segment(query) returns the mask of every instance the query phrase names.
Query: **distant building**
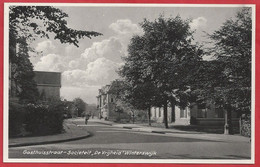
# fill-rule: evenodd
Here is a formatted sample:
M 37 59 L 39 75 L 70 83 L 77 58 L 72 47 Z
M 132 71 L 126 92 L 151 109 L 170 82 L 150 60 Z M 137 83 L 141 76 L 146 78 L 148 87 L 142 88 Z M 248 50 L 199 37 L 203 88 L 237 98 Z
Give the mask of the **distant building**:
M 37 85 L 38 90 L 41 98 L 43 100 L 51 99 L 52 98 L 56 98 L 56 99 L 60 98 L 61 79 L 61 73 L 59 72 L 52 72 L 38 71 L 34 71 L 35 75 L 34 79 Z
M 99 118 L 103 118 L 107 120 L 115 120 L 118 115 L 118 113 L 116 113 L 116 103 L 115 99 L 116 95 L 115 92 L 116 94 L 118 84 L 120 84 L 120 81 L 116 81 L 118 80 L 114 81 L 109 85 L 103 86 L 100 90 L 99 88 L 99 93 L 97 97 L 97 107 L 99 114 Z

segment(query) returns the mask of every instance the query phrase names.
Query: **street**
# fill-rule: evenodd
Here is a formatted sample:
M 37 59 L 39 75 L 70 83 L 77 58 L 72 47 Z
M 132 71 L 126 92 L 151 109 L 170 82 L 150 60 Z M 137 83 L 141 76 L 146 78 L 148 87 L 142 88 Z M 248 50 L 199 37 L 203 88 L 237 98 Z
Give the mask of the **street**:
M 213 139 L 205 138 L 199 134 L 190 134 L 197 137 L 192 138 L 190 137 L 184 137 L 179 134 L 166 134 L 143 132 L 139 132 L 132 129 L 128 129 L 89 121 L 87 125 L 84 124 L 84 120 L 82 119 L 76 122 L 79 128 L 82 128 L 91 134 L 88 138 L 73 141 L 54 144 L 31 146 L 9 148 L 9 158 L 54 158 L 77 159 L 79 158 L 84 159 L 156 159 L 250 159 L 250 143 L 246 142 L 238 142 L 218 141 Z

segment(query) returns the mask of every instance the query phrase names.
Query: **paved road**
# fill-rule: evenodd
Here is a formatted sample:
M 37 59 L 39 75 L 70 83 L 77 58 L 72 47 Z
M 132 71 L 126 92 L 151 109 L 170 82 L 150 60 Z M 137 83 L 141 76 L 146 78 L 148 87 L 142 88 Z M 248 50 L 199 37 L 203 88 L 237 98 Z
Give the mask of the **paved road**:
M 133 129 L 127 129 L 91 122 L 86 126 L 82 120 L 76 123 L 82 128 L 91 133 L 91 136 L 85 139 L 74 141 L 55 144 L 21 147 L 13 148 L 9 149 L 9 158 L 54 158 L 79 159 L 77 158 L 86 159 L 142 159 L 250 159 L 250 143 L 244 142 L 223 142 L 211 140 L 195 139 L 182 137 L 178 137 L 173 134 L 161 134 L 145 132 L 138 132 Z M 198 133 L 193 135 L 199 135 Z

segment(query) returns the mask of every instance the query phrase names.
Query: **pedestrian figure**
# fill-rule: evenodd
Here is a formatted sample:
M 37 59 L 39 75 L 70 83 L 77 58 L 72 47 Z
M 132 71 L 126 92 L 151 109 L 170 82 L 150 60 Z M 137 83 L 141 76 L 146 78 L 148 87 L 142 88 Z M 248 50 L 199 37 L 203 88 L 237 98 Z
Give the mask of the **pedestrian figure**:
M 88 122 L 88 120 L 90 116 L 88 113 L 85 118 L 85 124 L 89 123 Z

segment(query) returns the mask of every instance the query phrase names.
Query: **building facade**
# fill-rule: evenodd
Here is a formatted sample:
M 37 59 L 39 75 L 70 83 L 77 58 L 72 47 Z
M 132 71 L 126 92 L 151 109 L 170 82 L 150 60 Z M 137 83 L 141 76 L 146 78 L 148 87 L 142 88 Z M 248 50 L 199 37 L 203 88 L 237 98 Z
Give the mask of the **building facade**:
M 191 118 L 190 114 L 190 110 L 187 106 L 185 109 L 180 109 L 179 107 L 175 106 L 175 108 L 169 107 L 167 109 L 168 113 L 167 115 L 168 121 L 169 123 L 174 122 L 177 124 L 188 125 L 190 124 L 190 120 Z M 152 120 L 156 122 L 162 123 L 164 120 L 163 107 L 152 107 L 151 110 L 151 120 Z
M 99 118 L 102 118 L 106 120 L 111 120 L 113 121 L 117 119 L 119 115 L 119 114 L 116 110 L 116 94 L 118 87 L 119 86 L 121 82 L 116 80 L 110 83 L 112 84 L 104 86 L 100 89 L 99 88 L 99 93 L 97 97 L 97 109 L 99 113 Z M 122 113 L 120 117 L 124 117 L 126 113 Z
M 214 104 L 208 102 L 207 104 L 197 105 L 199 104 L 192 104 L 188 107 L 182 109 L 177 106 L 175 106 L 175 113 L 172 108 L 173 107 L 168 107 L 168 115 L 167 115 L 169 123 L 174 122 L 175 124 L 184 125 L 198 125 L 217 126 L 224 125 L 224 118 L 225 114 L 223 109 L 216 108 Z M 152 107 L 151 110 L 151 120 L 153 120 L 156 122 L 161 122 L 161 124 L 164 120 L 163 109 L 163 107 Z M 232 121 L 234 125 L 238 125 L 239 121 L 238 115 L 236 112 L 232 112 Z
M 51 98 L 59 99 L 60 97 L 61 79 L 61 73 L 59 72 L 52 72 L 38 71 L 34 71 L 35 75 L 34 79 L 37 85 L 37 88 L 39 92 L 40 96 L 42 100 L 53 99 Z
M 167 108 L 167 118 L 169 123 L 173 123 L 179 125 L 197 125 L 216 126 L 220 126 L 224 125 L 224 121 L 225 113 L 223 109 L 216 108 L 216 106 L 209 101 L 208 101 L 203 104 L 198 104 L 194 103 L 189 105 L 189 106 L 182 109 L 176 105 L 173 109 L 170 104 Z M 97 97 L 97 108 L 99 113 L 99 117 L 108 120 L 115 120 L 118 115 L 116 112 L 116 100 L 115 95 L 118 90 L 117 87 L 120 83 L 119 81 L 114 81 L 109 85 L 107 85 L 99 89 L 99 93 Z M 163 107 L 151 107 L 151 120 L 155 122 L 162 123 L 164 122 L 164 116 Z M 238 126 L 239 122 L 238 114 L 236 112 L 232 112 L 232 117 L 233 125 Z

